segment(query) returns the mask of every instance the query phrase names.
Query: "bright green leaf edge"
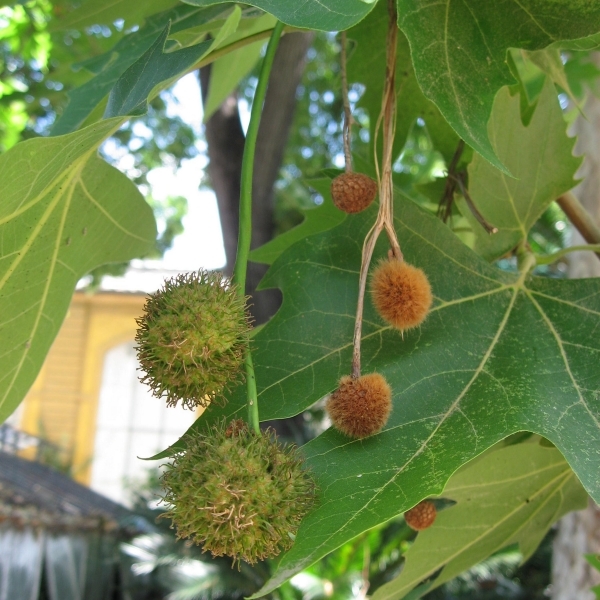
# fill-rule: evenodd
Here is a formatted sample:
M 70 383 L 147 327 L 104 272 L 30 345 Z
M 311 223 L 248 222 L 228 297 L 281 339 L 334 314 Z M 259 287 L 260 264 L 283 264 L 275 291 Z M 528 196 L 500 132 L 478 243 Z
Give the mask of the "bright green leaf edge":
M 567 136 L 566 125 L 559 105 L 555 87 L 547 77 L 533 115 L 527 126 L 521 122 L 520 95 L 511 96 L 507 87 L 503 88 L 496 97 L 488 128 L 490 138 L 497 154 L 514 176 L 509 177 L 480 156 L 476 154 L 468 167 L 469 179 L 469 194 L 485 220 L 499 230 L 493 234 L 486 232 L 463 201 L 459 203 L 460 210 L 469 221 L 476 236 L 474 250 L 488 260 L 499 258 L 527 239 L 529 231 L 544 211 L 556 198 L 576 185 L 574 177 L 583 159 L 572 156 L 576 140 Z
M 106 263 L 124 261 L 141 255 L 149 250 L 156 236 L 156 227 L 152 211 L 134 184 L 124 175 L 97 156 L 97 146 L 120 126 L 124 119 L 111 119 L 63 137 L 32 139 L 16 145 L 0 157 L 0 194 L 3 199 L 0 214 L 0 239 L 3 243 L 0 261 L 0 337 L 4 343 L 0 356 L 1 387 L 0 420 L 4 421 L 22 400 L 38 373 L 66 314 L 72 294 L 80 277 L 94 268 Z
M 338 31 L 347 29 L 360 21 L 373 9 L 375 3 L 367 3 L 362 0 L 305 0 L 301 2 L 294 0 L 253 0 L 246 3 L 263 10 L 273 15 L 285 24 L 300 28 L 324 31 Z M 195 6 L 211 6 L 217 4 L 229 3 L 233 0 L 181 0 Z

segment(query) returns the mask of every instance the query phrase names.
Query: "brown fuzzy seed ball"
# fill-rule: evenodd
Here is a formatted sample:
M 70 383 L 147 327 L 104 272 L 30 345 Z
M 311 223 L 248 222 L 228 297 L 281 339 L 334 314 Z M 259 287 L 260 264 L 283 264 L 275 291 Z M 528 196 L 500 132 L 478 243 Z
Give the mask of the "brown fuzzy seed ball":
M 357 213 L 367 208 L 373 201 L 377 194 L 377 183 L 371 178 L 364 174 L 351 172 L 347 172 L 340 175 L 333 179 L 331 186 L 331 193 L 334 204 L 339 209 L 347 213 L 352 214 Z
M 437 511 L 433 502 L 426 500 L 421 502 L 404 514 L 405 521 L 413 530 L 420 531 L 428 528 L 435 522 Z
M 338 389 L 332 393 L 326 405 L 326 409 L 336 429 L 348 436 L 354 438 L 363 438 L 379 432 L 387 422 L 391 409 L 391 390 L 384 377 L 376 372 L 354 379 L 348 375 L 341 378 Z
M 405 262 L 394 259 L 383 260 L 374 270 L 371 279 L 371 292 L 373 303 L 378 312 L 383 319 L 399 330 L 409 329 L 420 325 L 425 319 L 431 306 L 432 300 L 431 288 L 425 273 L 421 270 Z

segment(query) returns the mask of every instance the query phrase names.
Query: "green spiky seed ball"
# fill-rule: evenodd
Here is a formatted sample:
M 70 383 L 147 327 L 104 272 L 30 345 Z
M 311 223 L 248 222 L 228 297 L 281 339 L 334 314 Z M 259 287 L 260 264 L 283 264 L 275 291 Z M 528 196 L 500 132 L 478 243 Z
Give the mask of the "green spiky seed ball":
M 248 342 L 249 325 L 244 299 L 239 296 L 235 287 L 220 273 L 201 270 L 166 280 L 162 289 L 149 296 L 144 307 L 144 315 L 137 320 L 138 328 L 136 335 L 137 353 L 143 374 L 141 381 L 149 385 L 156 397 L 165 397 L 169 406 L 175 406 L 180 399 L 184 406 L 193 409 L 199 406 L 205 406 L 216 399 L 227 386 L 239 380 L 241 376 L 241 367 Z
M 243 422 L 235 421 L 228 426 L 224 421 L 215 425 L 206 433 L 196 432 L 188 434 L 186 450 L 176 455 L 161 478 L 165 491 L 163 501 L 171 507 L 163 516 L 171 519 L 179 538 L 188 538 L 216 556 L 228 555 L 236 561 L 243 560 L 251 564 L 277 555 L 291 546 L 301 520 L 313 504 L 315 497 L 315 485 L 309 473 L 302 468 L 302 461 L 296 447 L 280 445 L 273 431 L 269 430 L 259 435 L 249 430 Z

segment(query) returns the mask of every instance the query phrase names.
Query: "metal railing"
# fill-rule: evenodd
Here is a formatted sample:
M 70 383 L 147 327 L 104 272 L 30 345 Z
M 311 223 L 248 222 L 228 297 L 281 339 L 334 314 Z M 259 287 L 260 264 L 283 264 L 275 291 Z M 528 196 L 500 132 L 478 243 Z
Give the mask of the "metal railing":
M 16 429 L 7 423 L 0 425 L 0 451 L 12 454 L 20 454 L 24 449 L 35 448 L 33 459 L 38 462 L 45 462 L 45 458 L 49 455 L 57 455 L 61 453 L 61 449 L 56 445 L 41 438 Z

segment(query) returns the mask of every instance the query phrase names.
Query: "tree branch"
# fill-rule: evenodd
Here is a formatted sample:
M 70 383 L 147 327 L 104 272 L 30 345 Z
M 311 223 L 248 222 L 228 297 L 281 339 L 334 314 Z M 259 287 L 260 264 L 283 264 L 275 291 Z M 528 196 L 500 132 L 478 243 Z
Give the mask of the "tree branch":
M 565 213 L 573 225 L 579 232 L 588 244 L 600 244 L 600 228 L 588 212 L 574 194 L 567 192 L 558 198 L 557 202 L 561 208 Z M 600 260 L 600 253 L 596 252 L 596 254 Z

